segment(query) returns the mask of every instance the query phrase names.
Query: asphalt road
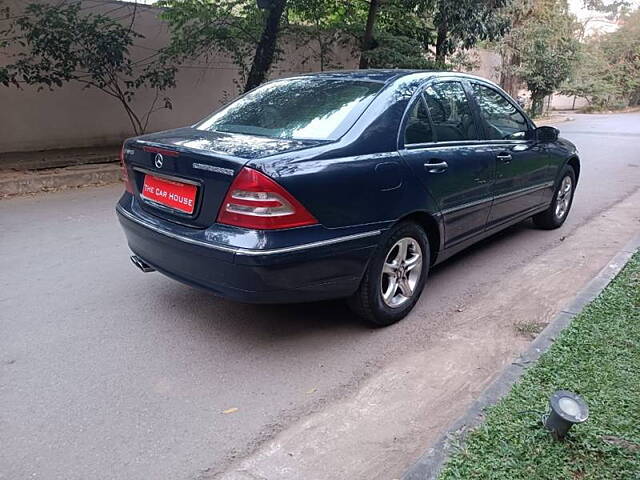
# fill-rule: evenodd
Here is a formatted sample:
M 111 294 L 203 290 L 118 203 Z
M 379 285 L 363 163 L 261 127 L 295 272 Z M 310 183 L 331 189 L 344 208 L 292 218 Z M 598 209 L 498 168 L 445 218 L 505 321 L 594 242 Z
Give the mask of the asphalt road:
M 354 319 L 341 302 L 286 306 L 255 306 L 232 303 L 153 274 L 142 274 L 129 263 L 127 247 L 112 210 L 122 188 L 115 186 L 0 200 L 0 473 L 1 479 L 193 479 L 205 472 L 217 471 L 296 419 L 356 390 L 361 381 L 398 356 L 425 348 L 456 305 L 477 284 L 500 279 L 501 274 L 557 242 L 562 237 L 640 188 L 640 113 L 629 114 L 576 116 L 576 120 L 559 125 L 562 135 L 577 143 L 584 166 L 572 211 L 564 228 L 553 232 L 538 231 L 525 222 L 436 268 L 416 312 L 399 324 L 386 329 L 371 330 Z

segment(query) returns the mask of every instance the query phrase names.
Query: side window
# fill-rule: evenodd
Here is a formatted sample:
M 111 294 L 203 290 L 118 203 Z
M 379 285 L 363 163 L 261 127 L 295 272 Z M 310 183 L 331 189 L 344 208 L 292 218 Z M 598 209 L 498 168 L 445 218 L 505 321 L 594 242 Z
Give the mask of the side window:
M 449 141 L 472 140 L 479 139 L 478 130 L 475 124 L 470 106 L 464 90 L 460 82 L 448 81 L 431 85 L 425 89 L 424 95 L 431 117 L 437 141 Z
M 421 98 L 412 106 L 406 126 L 404 140 L 405 144 L 413 144 L 424 143 L 433 141 L 433 134 L 431 124 L 424 102 Z
M 472 83 L 472 88 L 481 112 L 481 115 L 487 129 L 488 139 L 524 139 L 529 126 L 524 116 L 518 111 L 514 105 L 510 102 L 501 94 L 493 89 L 483 85 Z

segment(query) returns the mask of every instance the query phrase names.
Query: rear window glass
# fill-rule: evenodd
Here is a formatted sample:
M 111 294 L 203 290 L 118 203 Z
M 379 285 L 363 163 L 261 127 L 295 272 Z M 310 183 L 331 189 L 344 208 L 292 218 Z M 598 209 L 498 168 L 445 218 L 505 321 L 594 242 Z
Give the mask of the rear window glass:
M 196 128 L 203 130 L 248 134 L 290 139 L 332 140 L 339 137 L 351 126 L 384 84 L 376 82 L 334 79 L 298 78 L 268 83 L 250 92 L 198 124 Z

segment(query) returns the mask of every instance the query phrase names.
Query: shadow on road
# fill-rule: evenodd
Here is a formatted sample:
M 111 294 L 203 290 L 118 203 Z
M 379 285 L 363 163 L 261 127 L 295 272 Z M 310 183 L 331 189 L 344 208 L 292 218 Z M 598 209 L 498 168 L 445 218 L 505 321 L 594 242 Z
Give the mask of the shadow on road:
M 293 340 L 304 343 L 304 338 L 322 343 L 323 337 L 333 342 L 337 335 L 347 338 L 364 333 L 382 332 L 387 329 L 377 329 L 371 327 L 352 313 L 343 300 L 337 300 L 307 303 L 271 305 L 258 305 L 237 303 L 220 298 L 209 292 L 178 284 L 168 278 L 161 293 L 162 301 L 168 303 L 175 317 L 186 323 L 185 327 L 215 336 L 218 341 L 221 335 L 237 342 L 270 348 L 282 343 L 287 343 Z M 449 281 L 444 274 L 452 268 L 463 268 L 466 261 L 503 249 L 509 249 L 509 243 L 517 236 L 526 234 L 535 228 L 529 220 L 513 226 L 476 244 L 434 268 L 430 276 L 431 282 Z

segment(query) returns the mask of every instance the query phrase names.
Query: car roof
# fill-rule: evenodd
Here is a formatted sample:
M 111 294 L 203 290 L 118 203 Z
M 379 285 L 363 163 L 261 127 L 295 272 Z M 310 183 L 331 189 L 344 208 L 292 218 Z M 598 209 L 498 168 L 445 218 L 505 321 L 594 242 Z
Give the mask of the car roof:
M 342 70 L 314 72 L 298 75 L 299 76 L 309 77 L 328 78 L 357 80 L 381 82 L 382 83 L 388 83 L 401 77 L 413 74 L 425 73 L 425 77 L 430 76 L 451 76 L 488 81 L 490 80 L 473 75 L 459 72 L 442 70 L 427 70 L 405 69 L 364 69 L 360 70 Z
M 365 69 L 361 70 L 342 70 L 315 72 L 300 75 L 307 77 L 320 77 L 327 78 L 360 80 L 381 82 L 385 83 L 393 79 L 409 74 L 418 72 L 418 70 L 380 69 Z

